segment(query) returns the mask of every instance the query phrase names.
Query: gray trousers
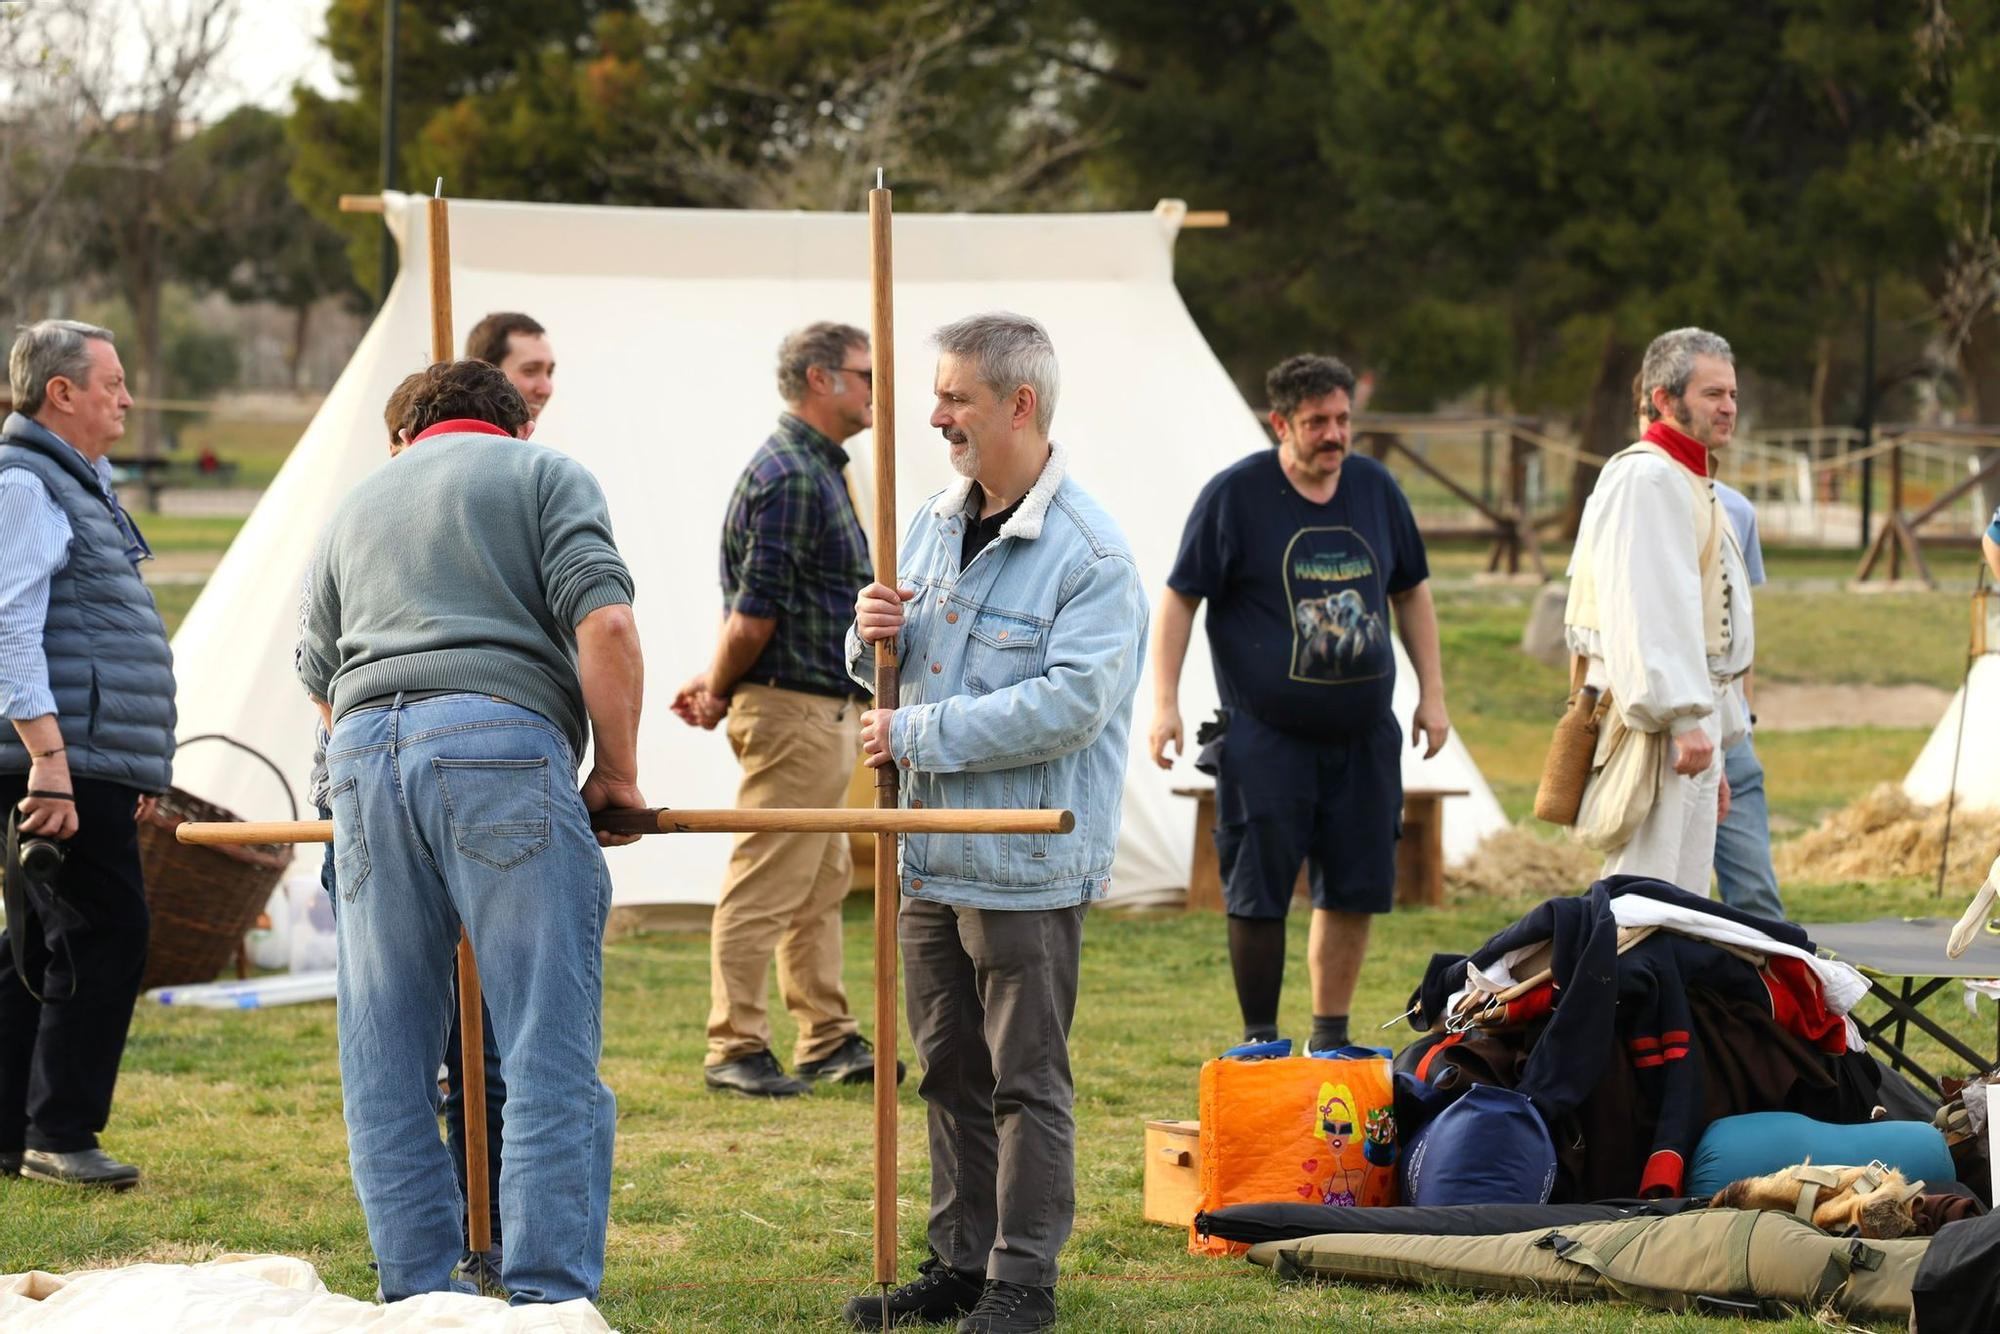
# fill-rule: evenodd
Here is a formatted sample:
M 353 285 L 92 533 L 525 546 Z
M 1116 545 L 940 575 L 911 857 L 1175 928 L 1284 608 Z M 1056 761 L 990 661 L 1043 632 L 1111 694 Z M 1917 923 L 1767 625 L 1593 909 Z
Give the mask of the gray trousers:
M 1075 1204 L 1075 1121 L 1067 1041 L 1077 994 L 1081 936 L 1087 905 L 1044 911 L 982 910 L 905 897 L 899 917 L 909 1023 L 924 1071 L 918 1089 L 926 1105 L 932 1177 L 928 1238 L 932 1248 L 951 1268 L 1027 1285 L 1055 1285 L 1058 1253 L 1072 1230 Z

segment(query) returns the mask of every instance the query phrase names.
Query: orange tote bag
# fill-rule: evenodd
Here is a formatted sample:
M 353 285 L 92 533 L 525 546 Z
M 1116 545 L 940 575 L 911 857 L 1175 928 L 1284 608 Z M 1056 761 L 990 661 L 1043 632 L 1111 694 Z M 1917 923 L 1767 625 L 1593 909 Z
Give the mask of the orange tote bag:
M 1362 1058 L 1292 1057 L 1253 1061 L 1211 1059 L 1200 1073 L 1200 1210 L 1209 1211 L 1235 1204 L 1275 1202 L 1371 1207 L 1398 1203 L 1391 1064 L 1385 1057 Z M 1240 1254 L 1248 1247 L 1191 1232 L 1189 1249 L 1196 1254 Z

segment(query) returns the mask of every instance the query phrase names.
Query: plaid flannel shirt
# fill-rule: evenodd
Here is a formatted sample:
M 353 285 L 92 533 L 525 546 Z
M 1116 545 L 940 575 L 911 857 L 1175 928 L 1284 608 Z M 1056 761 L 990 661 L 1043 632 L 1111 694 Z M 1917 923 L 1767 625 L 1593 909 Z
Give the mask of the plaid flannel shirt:
M 841 472 L 849 458 L 844 449 L 789 412 L 781 416 L 775 433 L 758 448 L 736 483 L 725 516 L 719 569 L 726 608 L 752 616 L 777 619 L 776 632 L 743 680 L 753 682 L 776 680 L 836 694 L 858 694 L 844 667 L 844 638 L 853 620 L 854 598 L 872 577 L 867 542 Z

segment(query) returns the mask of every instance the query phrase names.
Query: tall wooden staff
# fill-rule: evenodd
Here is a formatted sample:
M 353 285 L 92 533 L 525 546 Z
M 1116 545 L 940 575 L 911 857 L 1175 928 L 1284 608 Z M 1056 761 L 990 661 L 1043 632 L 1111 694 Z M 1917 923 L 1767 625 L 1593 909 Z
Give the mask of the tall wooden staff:
M 875 1029 L 878 1046 L 874 1085 L 874 1279 L 884 1287 L 884 1321 L 887 1326 L 887 1291 L 897 1274 L 897 1083 L 894 1076 L 898 1049 L 897 964 L 897 914 L 900 901 L 897 837 L 892 834 L 876 834 L 874 855 Z M 869 193 L 875 515 L 873 552 L 875 581 L 887 587 L 898 587 L 896 512 L 891 192 L 884 187 L 879 168 L 876 187 Z M 876 642 L 875 707 L 894 710 L 899 703 L 897 643 L 894 636 Z M 876 768 L 876 806 L 891 810 L 900 804 L 897 767 L 890 762 Z
M 481 984 L 469 935 L 462 926 L 456 957 L 458 985 L 459 1023 L 463 1071 L 462 1087 L 466 1148 L 466 1208 L 468 1249 L 476 1256 L 491 1249 L 489 1155 L 484 1062 L 484 1025 Z M 454 360 L 449 231 L 447 209 L 440 176 L 432 198 L 427 201 L 430 271 L 431 351 L 434 363 Z

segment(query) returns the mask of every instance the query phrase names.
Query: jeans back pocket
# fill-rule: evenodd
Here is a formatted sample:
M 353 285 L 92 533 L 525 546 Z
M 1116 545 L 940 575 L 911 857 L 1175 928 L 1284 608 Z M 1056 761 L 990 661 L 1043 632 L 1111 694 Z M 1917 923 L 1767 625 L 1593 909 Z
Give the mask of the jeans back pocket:
M 522 865 L 549 846 L 551 839 L 547 758 L 524 759 L 431 759 L 456 850 L 463 856 L 496 870 L 506 871 Z
M 371 862 L 360 814 L 360 804 L 354 777 L 348 777 L 328 791 L 327 804 L 332 813 L 334 824 L 333 861 L 335 889 L 351 903 L 371 872 Z

